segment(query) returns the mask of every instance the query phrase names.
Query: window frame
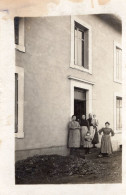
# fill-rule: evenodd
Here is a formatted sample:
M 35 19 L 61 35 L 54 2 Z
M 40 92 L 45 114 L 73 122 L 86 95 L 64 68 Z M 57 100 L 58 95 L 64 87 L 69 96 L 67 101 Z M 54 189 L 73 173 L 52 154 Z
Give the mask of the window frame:
M 116 41 L 114 41 L 114 82 L 121 84 L 122 84 L 122 80 L 117 79 L 116 76 L 116 49 L 117 47 L 122 50 L 122 48 L 120 44 Z M 121 65 L 122 65 L 122 64 L 121 63 Z
M 18 37 L 19 35 L 18 40 L 18 44 L 15 44 L 15 48 L 20 51 L 23 52 L 25 52 L 25 48 L 24 39 L 24 18 L 19 18 L 19 25 L 18 30 L 19 28 Z
M 71 57 L 70 68 L 76 69 L 87 73 L 92 74 L 92 29 L 90 25 L 89 25 L 79 18 L 75 16 L 71 16 Z M 74 46 L 75 42 L 74 37 L 74 24 L 75 22 L 79 23 L 81 25 L 85 28 L 88 29 L 88 69 L 84 68 L 83 66 L 75 65 L 74 60 Z
M 117 97 L 118 97 L 122 98 L 122 102 L 123 101 L 122 94 L 117 92 L 115 93 L 114 94 L 114 129 L 115 133 L 122 133 L 122 130 L 118 130 L 117 128 L 116 121 L 117 116 L 116 118 L 116 103 Z
M 24 131 L 23 127 L 24 123 L 23 125 L 24 119 L 24 68 L 16 66 L 15 70 L 16 68 L 15 73 L 19 74 L 18 75 L 18 131 L 19 132 L 15 133 L 15 137 L 18 138 L 24 138 Z

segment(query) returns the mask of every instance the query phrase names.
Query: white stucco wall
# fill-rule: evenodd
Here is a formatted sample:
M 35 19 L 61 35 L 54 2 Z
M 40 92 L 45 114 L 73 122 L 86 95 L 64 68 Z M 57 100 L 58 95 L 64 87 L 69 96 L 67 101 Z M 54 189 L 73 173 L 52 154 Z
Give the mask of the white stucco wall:
M 121 92 L 121 85 L 114 82 L 113 79 L 114 72 L 113 68 L 114 62 L 113 63 L 114 49 L 113 45 L 114 39 L 121 44 L 121 33 L 111 25 L 97 17 L 91 16 L 79 16 L 79 18 L 83 20 L 91 26 L 92 26 L 92 75 L 87 73 L 70 68 L 71 38 L 71 20 L 69 16 L 65 16 L 61 17 L 30 18 L 25 18 L 25 45 L 26 53 L 16 52 L 16 65 L 19 66 L 24 67 L 24 81 L 25 85 L 24 92 L 24 131 L 25 135 L 23 139 L 16 139 L 16 150 L 21 150 L 39 148 L 43 148 L 55 146 L 66 146 L 67 140 L 67 124 L 70 118 L 70 81 L 67 77 L 70 75 L 94 82 L 95 84 L 92 89 L 93 90 L 92 99 L 93 106 L 91 107 L 99 120 L 99 128 L 103 127 L 105 122 L 108 121 L 111 123 L 111 127 L 113 128 L 114 122 L 113 114 L 114 116 L 114 92 Z M 122 134 L 117 134 L 114 139 L 118 139 Z

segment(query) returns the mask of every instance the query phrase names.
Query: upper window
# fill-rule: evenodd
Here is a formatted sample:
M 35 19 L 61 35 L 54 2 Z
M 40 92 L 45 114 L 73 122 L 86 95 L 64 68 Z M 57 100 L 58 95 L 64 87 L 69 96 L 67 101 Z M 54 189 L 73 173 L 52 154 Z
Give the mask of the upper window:
M 14 23 L 15 37 L 15 45 L 16 49 L 18 49 L 20 51 L 25 52 L 24 39 L 24 18 L 15 17 L 14 19 Z
M 71 17 L 71 63 L 70 67 L 78 69 L 82 71 L 83 71 L 87 72 L 92 73 L 91 59 L 91 27 L 83 22 L 83 21 L 75 17 Z
M 117 82 L 121 83 L 122 81 L 122 50 L 120 46 L 115 41 L 114 43 L 114 81 Z

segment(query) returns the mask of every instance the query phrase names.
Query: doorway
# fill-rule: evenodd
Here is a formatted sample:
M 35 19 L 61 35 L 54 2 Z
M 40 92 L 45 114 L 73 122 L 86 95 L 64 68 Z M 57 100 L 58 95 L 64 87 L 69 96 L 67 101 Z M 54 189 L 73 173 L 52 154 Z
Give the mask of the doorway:
M 80 120 L 82 116 L 82 115 L 86 115 L 86 90 L 84 89 L 74 87 L 74 115 L 76 115 L 77 121 L 81 121 Z

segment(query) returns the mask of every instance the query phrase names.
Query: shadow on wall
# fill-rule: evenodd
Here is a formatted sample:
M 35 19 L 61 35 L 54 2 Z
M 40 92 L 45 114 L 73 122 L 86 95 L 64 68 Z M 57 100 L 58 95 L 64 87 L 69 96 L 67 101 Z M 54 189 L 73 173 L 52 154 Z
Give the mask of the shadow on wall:
M 121 33 L 122 33 L 122 23 L 121 18 L 118 17 L 118 16 L 111 14 L 98 14 L 94 16 L 98 18 L 103 22 L 106 23 L 111 26 L 115 28 L 115 30 Z

